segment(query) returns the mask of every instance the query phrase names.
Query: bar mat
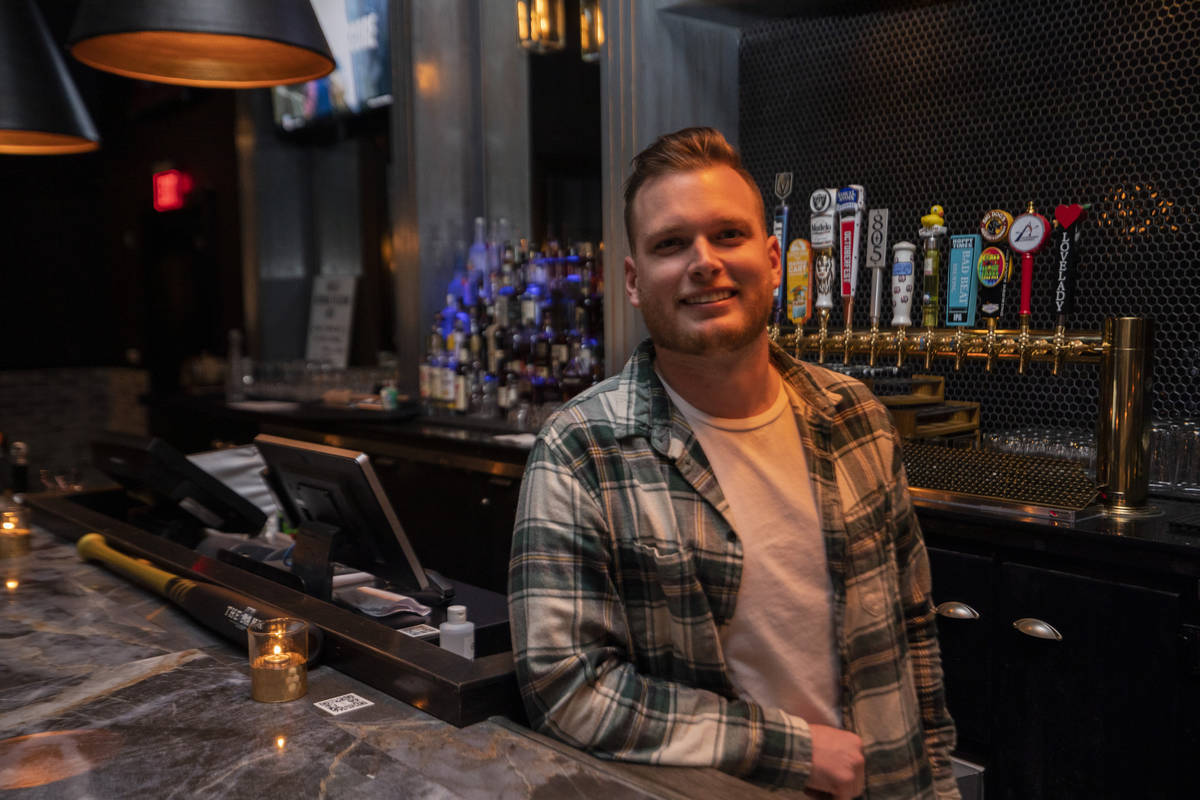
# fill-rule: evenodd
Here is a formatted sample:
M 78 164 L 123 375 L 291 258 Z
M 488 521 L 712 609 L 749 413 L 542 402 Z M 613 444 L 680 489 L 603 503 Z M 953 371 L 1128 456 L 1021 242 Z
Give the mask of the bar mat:
M 903 444 L 903 458 L 910 486 L 956 496 L 965 496 L 1028 505 L 1081 510 L 1092 504 L 1101 490 L 1080 466 L 1068 460 L 1008 453 L 997 451 L 947 447 L 908 441 Z

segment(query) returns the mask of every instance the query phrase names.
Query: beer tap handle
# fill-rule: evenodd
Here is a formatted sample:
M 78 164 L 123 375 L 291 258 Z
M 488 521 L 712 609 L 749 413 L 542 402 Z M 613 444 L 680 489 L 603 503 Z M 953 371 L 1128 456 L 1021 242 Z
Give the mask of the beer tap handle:
M 938 325 L 940 270 L 940 242 L 947 232 L 944 219 L 944 209 L 939 205 L 933 205 L 929 213 L 921 218 L 921 228 L 918 235 L 924 244 L 922 321 L 924 326 L 931 329 Z M 927 369 L 929 359 L 927 355 Z
M 1006 242 L 1013 220 L 1012 215 L 1002 209 L 994 209 L 985 213 L 980 224 L 980 235 L 984 246 L 976 262 L 976 276 L 979 282 L 980 311 L 985 324 L 993 332 L 1004 311 L 1005 290 L 1010 277 L 1011 263 L 1008 253 L 1001 245 Z M 994 332 L 988 337 L 994 345 Z M 990 372 L 991 360 L 989 356 L 988 367 Z
M 1057 283 L 1055 295 L 1056 317 L 1056 329 L 1053 342 L 1052 374 L 1058 375 L 1065 347 L 1066 329 L 1069 317 L 1074 311 L 1075 282 L 1078 272 L 1079 246 L 1083 228 L 1082 222 L 1091 205 L 1058 205 L 1054 213 L 1054 236 L 1057 241 L 1052 247 L 1057 260 Z
M 788 253 L 788 227 L 789 207 L 786 202 L 792 191 L 792 172 L 787 172 L 776 173 L 774 188 L 775 195 L 779 202 L 774 211 L 772 232 L 779 244 L 781 254 L 786 258 Z M 777 325 L 781 324 L 784 317 L 784 308 L 786 304 L 785 285 L 786 281 L 781 280 L 780 285 L 776 287 L 775 298 L 775 305 L 772 317 Z
M 1021 298 L 1020 313 L 1022 320 L 1027 321 L 1031 315 L 1031 296 L 1034 255 L 1044 244 L 1050 232 L 1048 220 L 1034 210 L 1034 205 L 1030 201 L 1026 212 L 1015 219 L 1008 235 L 1009 244 L 1013 251 L 1021 255 L 1022 263 Z
M 869 320 L 873 330 L 877 332 L 880 324 L 883 289 L 883 272 L 886 267 L 887 241 L 888 209 L 872 209 L 868 212 L 865 265 L 872 273 Z
M 814 191 L 810 197 L 810 238 L 813 251 L 813 270 L 816 298 L 815 305 L 820 319 L 823 343 L 828 323 L 828 317 L 833 307 L 833 295 L 836 269 L 834 257 L 836 189 L 822 188 Z M 822 343 L 821 354 L 823 358 L 824 347 Z
M 893 311 L 891 324 L 895 327 L 907 327 L 912 325 L 911 308 L 914 286 L 914 263 L 915 245 L 905 240 L 894 244 L 892 248 L 893 254 L 892 277 Z
M 788 317 L 799 335 L 812 313 L 812 249 L 808 240 L 801 238 L 797 238 L 791 242 L 786 253 L 786 272 L 784 282 L 786 290 L 784 297 Z
M 1053 249 L 1057 259 L 1057 285 L 1055 297 L 1056 314 L 1059 327 L 1066 328 L 1068 318 L 1074 311 L 1075 284 L 1078 272 L 1079 248 L 1083 230 L 1083 222 L 1091 205 L 1058 205 L 1054 213 L 1055 234 L 1056 243 Z
M 860 185 L 848 185 L 838 190 L 836 207 L 837 211 L 840 259 L 841 292 L 843 301 L 844 325 L 847 332 L 852 331 L 852 312 L 854 297 L 857 286 L 859 247 L 861 239 L 862 216 L 865 209 L 865 189 Z M 849 358 L 849 346 L 845 349 L 847 363 Z

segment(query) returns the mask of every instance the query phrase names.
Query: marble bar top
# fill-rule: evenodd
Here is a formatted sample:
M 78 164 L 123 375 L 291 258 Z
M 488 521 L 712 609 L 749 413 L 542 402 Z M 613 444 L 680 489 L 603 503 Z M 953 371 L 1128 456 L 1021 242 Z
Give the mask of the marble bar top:
M 499 717 L 459 729 L 323 665 L 310 671 L 308 696 L 288 703 L 269 704 L 252 701 L 246 652 L 195 623 L 166 600 L 78 558 L 72 545 L 35 527 L 29 554 L 0 559 L 0 794 L 13 800 L 32 798 L 340 798 L 628 798 L 781 797 L 717 771 L 619 764 L 600 761 Z M 354 694 L 373 704 L 334 716 L 314 706 L 315 701 Z

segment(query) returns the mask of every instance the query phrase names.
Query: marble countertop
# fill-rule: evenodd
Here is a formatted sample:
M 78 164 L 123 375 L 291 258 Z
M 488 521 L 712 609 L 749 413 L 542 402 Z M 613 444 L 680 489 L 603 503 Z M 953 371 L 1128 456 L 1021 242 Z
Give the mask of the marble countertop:
M 269 704 L 252 701 L 246 653 L 197 624 L 173 605 L 76 556 L 73 546 L 35 528 L 29 554 L 1 559 L 0 634 L 0 792 L 12 798 L 220 797 L 224 798 L 309 797 L 532 798 L 768 797 L 768 792 L 717 771 L 616 764 L 600 761 L 498 717 L 459 729 L 323 665 L 310 671 L 308 696 L 289 703 Z M 315 701 L 355 694 L 373 704 L 334 717 L 313 705 Z

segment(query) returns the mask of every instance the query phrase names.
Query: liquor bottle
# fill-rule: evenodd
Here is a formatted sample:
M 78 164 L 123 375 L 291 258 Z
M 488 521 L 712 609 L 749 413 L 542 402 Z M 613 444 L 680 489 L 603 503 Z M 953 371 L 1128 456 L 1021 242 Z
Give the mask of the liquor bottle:
M 496 376 L 496 401 L 497 407 L 496 416 L 501 419 L 507 419 L 510 406 L 509 380 L 511 375 L 515 380 L 515 374 L 510 372 L 506 367 L 501 373 Z
M 585 389 L 590 385 L 591 377 L 588 366 L 583 363 L 583 347 L 578 347 L 575 352 L 563 368 L 560 383 L 561 392 L 564 400 L 569 400 Z
M 551 374 L 555 376 L 561 375 L 564 367 L 571 357 L 573 339 L 577 338 L 577 333 L 572 337 L 573 332 L 568 323 L 574 315 L 573 310 L 573 303 L 568 300 L 564 300 L 555 313 L 555 322 L 552 328 L 552 333 L 550 345 Z
M 485 218 L 477 216 L 474 220 L 474 238 L 467 255 L 466 270 L 466 283 L 468 290 L 463 294 L 464 299 L 468 304 L 472 304 L 478 295 L 478 290 L 488 272 L 487 226 Z
M 543 379 L 549 378 L 552 374 L 553 362 L 551 349 L 554 332 L 551 322 L 552 316 L 543 309 L 542 316 L 542 324 L 535 336 L 533 343 L 533 367 L 535 375 Z
M 443 347 L 441 335 L 435 322 L 427 339 L 428 345 L 424 356 L 419 366 L 419 394 L 423 413 L 430 415 L 435 413 L 435 404 L 440 395 L 440 364 L 441 352 Z
M 447 348 L 442 355 L 439 372 L 441 379 L 439 383 L 439 403 L 440 413 L 448 414 L 453 412 L 455 396 L 458 365 L 457 355 L 454 350 Z
M 487 353 L 486 358 L 486 372 L 494 376 L 498 376 L 508 358 L 509 348 L 511 344 L 511 332 L 509 326 L 509 304 L 510 296 L 505 293 L 506 289 L 502 288 L 495 301 L 491 324 L 484 330 L 484 342 Z
M 468 340 L 464 338 L 455 360 L 455 367 L 453 375 L 453 390 L 452 411 L 457 415 L 464 415 L 468 412 L 472 371 Z
M 516 252 L 511 242 L 504 242 L 500 270 L 500 287 L 510 289 L 514 288 L 516 283 L 515 272 Z

